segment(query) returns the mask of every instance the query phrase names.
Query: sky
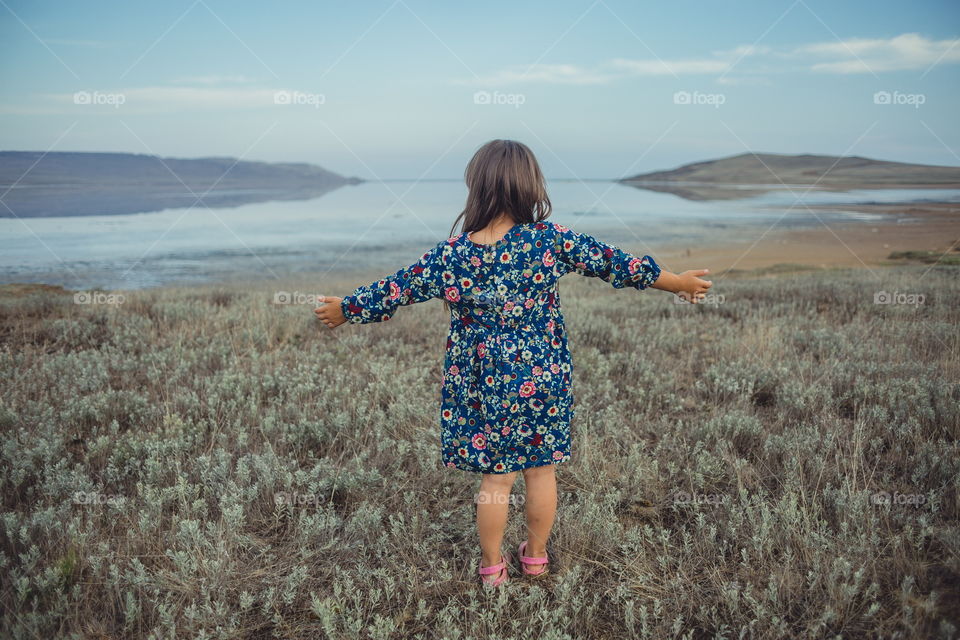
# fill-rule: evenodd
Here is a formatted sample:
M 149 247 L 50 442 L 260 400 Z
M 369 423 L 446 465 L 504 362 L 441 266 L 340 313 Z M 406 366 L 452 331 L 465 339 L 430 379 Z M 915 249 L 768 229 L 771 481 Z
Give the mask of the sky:
M 549 178 L 617 178 L 747 152 L 828 154 L 960 166 L 960 3 L 953 1 L 776 0 L 639 2 L 618 0 L 466 3 L 389 0 L 370 2 L 232 2 L 216 0 L 96 2 L 0 0 L 0 150 L 113 151 L 176 157 L 228 156 L 248 160 L 314 163 L 341 174 L 369 179 L 459 179 L 472 153 L 488 139 L 511 138 L 531 146 Z

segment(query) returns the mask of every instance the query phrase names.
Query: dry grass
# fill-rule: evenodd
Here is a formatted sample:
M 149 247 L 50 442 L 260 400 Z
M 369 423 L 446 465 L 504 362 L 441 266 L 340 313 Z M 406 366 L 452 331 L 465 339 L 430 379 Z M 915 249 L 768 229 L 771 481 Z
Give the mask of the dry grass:
M 857 270 L 727 278 L 713 288 L 725 301 L 715 306 L 676 305 L 662 292 L 613 291 L 605 283 L 572 275 L 561 283 L 575 365 L 576 418 L 572 461 L 557 468 L 561 487 L 552 576 L 487 593 L 474 581 L 478 555 L 473 518 L 477 477 L 440 466 L 436 410 L 446 324 L 439 302 L 404 309 L 386 324 L 330 330 L 317 326 L 309 305 L 274 305 L 271 285 L 131 291 L 120 305 L 82 304 L 51 289 L 0 294 L 2 492 L 0 618 L 4 637 L 165 638 L 575 638 L 953 638 L 960 623 L 960 454 L 960 362 L 957 269 L 940 266 L 881 268 L 882 283 Z M 873 303 L 880 289 L 925 295 L 920 306 Z M 514 548 L 523 537 L 521 509 L 514 506 L 507 541 Z M 321 293 L 346 292 L 366 277 L 326 285 Z

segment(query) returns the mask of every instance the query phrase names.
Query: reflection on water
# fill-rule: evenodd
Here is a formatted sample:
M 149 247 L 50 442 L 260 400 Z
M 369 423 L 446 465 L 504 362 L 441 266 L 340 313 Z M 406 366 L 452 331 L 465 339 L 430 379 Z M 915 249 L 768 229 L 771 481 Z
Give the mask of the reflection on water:
M 371 268 L 389 272 L 416 260 L 425 249 L 449 235 L 451 224 L 463 206 L 467 190 L 460 181 L 425 181 L 417 183 L 399 181 L 348 186 L 311 200 L 255 203 L 228 209 L 170 209 L 156 213 L 104 216 L 0 219 L 0 282 L 42 282 L 74 288 L 124 289 L 245 278 L 282 279 L 292 273 L 319 273 Z M 899 190 L 832 192 L 810 191 L 796 204 L 804 188 L 768 192 L 742 200 L 696 201 L 610 182 L 555 181 L 548 186 L 554 209 L 551 219 L 631 250 L 654 252 L 658 246 L 720 242 L 761 233 L 775 222 L 779 228 L 817 225 L 821 224 L 803 205 L 815 205 L 960 199 L 959 190 Z M 880 219 L 881 215 L 817 209 L 817 215 L 826 222 Z

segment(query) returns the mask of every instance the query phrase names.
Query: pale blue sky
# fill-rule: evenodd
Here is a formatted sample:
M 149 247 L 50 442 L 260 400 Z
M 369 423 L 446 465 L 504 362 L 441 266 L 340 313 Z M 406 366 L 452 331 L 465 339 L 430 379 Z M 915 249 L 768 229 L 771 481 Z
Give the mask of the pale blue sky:
M 353 3 L 309 2 L 251 3 L 199 0 L 159 2 L 0 1 L 0 149 L 118 151 L 185 157 L 222 155 L 254 160 L 314 162 L 339 173 L 367 178 L 459 178 L 472 152 L 487 139 L 507 136 L 530 144 L 550 177 L 614 177 L 751 151 L 861 155 L 881 159 L 960 165 L 960 81 L 960 4 L 950 1 L 779 1 L 638 3 L 625 1 L 440 3 L 409 0 Z

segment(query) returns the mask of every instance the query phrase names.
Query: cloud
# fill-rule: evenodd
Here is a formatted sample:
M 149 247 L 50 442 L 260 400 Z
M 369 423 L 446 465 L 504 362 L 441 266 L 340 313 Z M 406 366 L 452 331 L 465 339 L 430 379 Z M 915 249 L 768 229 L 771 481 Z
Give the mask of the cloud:
M 241 75 L 208 75 L 206 76 L 186 76 L 174 79 L 174 83 L 200 84 L 207 85 L 234 84 L 238 84 L 254 82 L 256 79 Z
M 569 64 L 535 64 L 528 67 L 509 67 L 477 79 L 459 80 L 458 84 L 498 86 L 523 83 L 572 84 L 576 85 L 603 84 L 631 77 L 654 76 L 719 75 L 718 81 L 724 84 L 739 84 L 763 82 L 758 76 L 782 72 L 810 71 L 842 74 L 929 69 L 933 64 L 960 63 L 960 39 L 931 40 L 915 33 L 908 33 L 887 39 L 854 39 L 813 43 L 789 49 L 760 45 L 742 45 L 726 50 L 713 51 L 707 56 L 684 59 L 661 59 L 656 57 L 641 59 L 614 58 L 592 66 Z M 735 71 L 739 73 L 736 79 L 727 75 Z
M 468 84 L 472 85 L 477 83 L 495 86 L 525 82 L 534 82 L 556 84 L 570 84 L 577 85 L 602 84 L 612 80 L 615 76 L 596 69 L 592 69 L 570 64 L 534 64 L 525 67 L 515 66 L 500 70 L 484 77 L 459 82 L 459 84 Z
M 796 54 L 810 57 L 833 58 L 813 63 L 810 67 L 812 71 L 844 74 L 926 69 L 936 64 L 960 62 L 960 39 L 931 40 L 916 33 L 908 33 L 887 39 L 870 39 L 858 38 L 839 41 L 809 44 L 795 49 Z
M 608 62 L 612 67 L 623 70 L 631 75 L 647 76 L 660 75 L 679 75 L 720 73 L 726 71 L 730 65 L 730 61 L 717 59 L 667 60 L 631 60 L 618 58 Z

